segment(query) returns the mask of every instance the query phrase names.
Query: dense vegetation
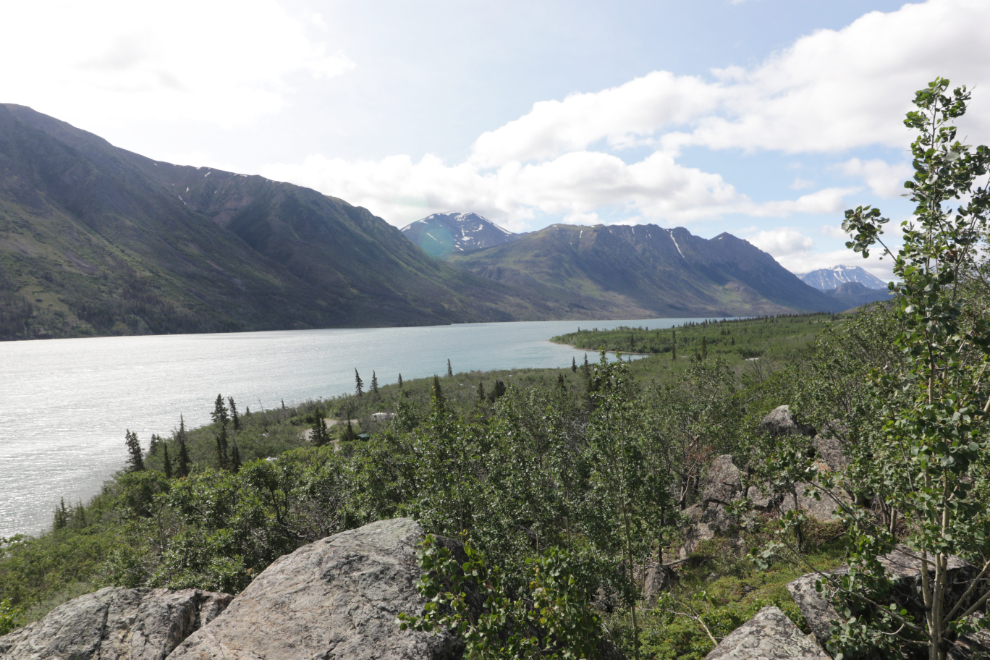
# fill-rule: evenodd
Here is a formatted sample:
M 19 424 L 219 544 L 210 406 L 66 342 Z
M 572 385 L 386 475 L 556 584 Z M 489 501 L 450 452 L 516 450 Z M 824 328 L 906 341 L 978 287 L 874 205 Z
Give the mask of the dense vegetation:
M 990 274 L 985 257 L 990 190 L 972 186 L 990 167 L 990 149 L 965 149 L 942 121 L 965 110 L 965 89 L 946 95 L 947 82 L 938 80 L 920 94 L 908 124 L 924 132 L 914 147 L 917 175 L 909 187 L 918 205 L 916 224 L 904 223 L 904 248 L 894 255 L 899 294 L 891 305 L 877 304 L 852 316 L 761 319 L 678 327 L 677 361 L 655 331 L 588 332 L 581 341 L 628 341 L 635 347 L 655 346 L 659 354 L 631 362 L 599 359 L 570 369 L 458 374 L 378 388 L 374 375 L 367 390 L 357 372 L 355 395 L 270 411 L 238 412 L 234 402 L 219 395 L 212 405 L 214 424 L 188 432 L 183 425 L 144 455 L 128 433 L 130 469 L 110 482 L 90 504 L 58 507 L 50 534 L 4 539 L 0 565 L 0 627 L 37 618 L 59 601 L 106 584 L 188 586 L 237 592 L 277 557 L 317 538 L 382 518 L 412 515 L 431 534 L 464 538 L 467 562 L 456 562 L 428 542 L 423 549 L 424 591 L 446 607 L 407 615 L 406 626 L 455 625 L 467 634 L 477 658 L 566 653 L 594 657 L 604 636 L 632 657 L 701 659 L 721 639 L 766 604 L 776 604 L 808 631 L 783 585 L 798 575 L 848 563 L 850 571 L 821 582 L 839 588 L 829 650 L 844 657 L 946 658 L 953 641 L 983 624 L 988 596 L 978 579 L 961 599 L 948 592 L 947 558 L 959 555 L 990 575 L 990 445 L 990 325 Z M 818 523 L 800 510 L 758 513 L 744 500 L 732 508 L 738 527 L 679 558 L 686 509 L 698 501 L 709 465 L 727 454 L 763 494 L 835 498 L 842 520 Z M 823 468 L 807 435 L 771 437 L 758 422 L 781 403 L 842 446 L 849 465 L 836 473 Z M 926 564 L 918 608 L 891 606 L 893 586 L 878 560 L 898 544 Z M 871 208 L 846 213 L 853 248 L 865 252 L 880 244 L 883 218 Z M 489 597 L 481 616 L 466 610 L 458 587 L 473 580 Z M 663 594 L 646 601 L 642 589 L 648 568 L 669 576 Z M 762 342 L 784 343 L 796 340 L 772 359 Z M 941 210 L 946 199 L 970 200 L 953 214 Z M 747 360 L 741 350 L 762 351 L 759 360 Z M 800 348 L 813 325 L 816 336 Z
M 580 567 L 591 592 L 608 594 L 600 604 L 614 637 L 631 652 L 634 638 L 628 607 L 641 587 L 643 567 L 660 560 L 673 562 L 682 533 L 680 512 L 695 501 L 707 461 L 728 452 L 744 465 L 756 435 L 754 420 L 789 397 L 783 372 L 755 379 L 748 365 L 736 371 L 718 355 L 686 360 L 672 373 L 668 355 L 620 362 L 598 359 L 571 369 L 460 373 L 380 387 L 362 382 L 362 393 L 267 411 L 240 410 L 227 399 L 208 403 L 218 422 L 188 431 L 181 423 L 169 438 L 152 438 L 152 449 L 141 457 L 144 469 L 122 473 L 89 504 L 61 507 L 55 513 L 55 530 L 40 537 L 7 539 L 0 565 L 0 596 L 19 610 L 20 622 L 37 618 L 60 601 L 107 584 L 197 587 L 237 592 L 277 557 L 315 539 L 378 519 L 402 515 L 417 517 L 429 532 L 456 537 L 463 532 L 491 564 L 501 567 L 509 588 L 517 588 L 530 560 L 555 549 L 567 553 L 568 567 Z M 653 610 L 640 604 L 637 626 L 643 652 L 658 657 L 701 657 L 713 646 L 705 627 L 721 637 L 770 601 L 800 619 L 781 584 L 805 569 L 786 560 L 760 574 L 737 550 L 715 542 L 702 546 L 690 562 L 681 563 L 677 598 L 698 613 L 699 621 L 667 614 L 680 605 Z M 327 417 L 341 422 L 328 428 L 325 447 L 303 439 Z M 823 567 L 838 563 L 838 549 L 827 545 L 815 560 Z M 180 478 L 179 459 L 184 447 L 190 461 L 189 475 Z M 396 412 L 392 420 L 375 419 L 373 412 Z M 221 436 L 227 446 L 223 460 L 218 449 Z M 803 361 L 797 350 L 790 355 L 795 366 Z M 230 461 L 235 446 L 241 467 Z M 630 558 L 637 571 L 627 574 Z
M 641 327 L 619 327 L 611 330 L 585 329 L 552 338 L 554 342 L 568 344 L 584 350 L 665 355 L 670 360 L 698 360 L 709 357 L 723 357 L 729 364 L 736 365 L 745 360 L 763 357 L 769 360 L 792 361 L 801 351 L 806 351 L 809 344 L 826 324 L 840 325 L 845 317 L 822 313 L 816 314 L 765 317 L 753 319 L 727 319 L 692 322 L 673 328 L 651 330 Z

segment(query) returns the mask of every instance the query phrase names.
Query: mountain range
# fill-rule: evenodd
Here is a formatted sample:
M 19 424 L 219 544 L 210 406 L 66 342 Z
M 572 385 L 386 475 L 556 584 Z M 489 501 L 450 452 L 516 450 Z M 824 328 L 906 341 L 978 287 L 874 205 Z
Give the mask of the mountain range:
M 887 289 L 887 282 L 878 278 L 859 266 L 852 266 L 839 265 L 816 270 L 803 275 L 799 278 L 805 283 L 822 291 L 834 290 L 846 283 L 858 283 L 869 289 Z
M 211 332 L 274 329 L 416 325 L 513 320 L 630 318 L 648 316 L 747 315 L 808 310 L 836 311 L 842 304 L 799 281 L 765 253 L 727 233 L 708 241 L 683 230 L 654 227 L 579 227 L 556 225 L 528 235 L 513 235 L 473 214 L 435 214 L 432 227 L 456 221 L 447 262 L 431 257 L 401 232 L 365 209 L 299 186 L 213 169 L 171 165 L 117 148 L 97 136 L 22 106 L 0 104 L 0 339 L 129 334 Z
M 541 298 L 563 301 L 574 313 L 619 318 L 764 315 L 806 311 L 842 311 L 842 303 L 806 285 L 767 254 L 746 241 L 725 233 L 708 240 L 694 235 L 683 228 L 667 229 L 654 225 L 585 227 L 557 224 L 507 243 L 473 253 L 450 255 L 448 262 L 471 272 L 520 289 L 538 292 Z

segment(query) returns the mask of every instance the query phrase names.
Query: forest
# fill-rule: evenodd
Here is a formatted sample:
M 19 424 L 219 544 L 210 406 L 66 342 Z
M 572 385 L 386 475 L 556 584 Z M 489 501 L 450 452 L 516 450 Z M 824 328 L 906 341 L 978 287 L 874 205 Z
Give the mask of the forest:
M 356 374 L 353 395 L 253 412 L 220 395 L 209 405 L 214 423 L 188 431 L 180 419 L 170 437 L 154 437 L 147 453 L 130 433 L 120 443 L 130 464 L 89 503 L 63 503 L 54 513 L 51 533 L 2 540 L 0 559 L 0 633 L 39 618 L 61 602 L 104 585 L 190 587 L 237 593 L 279 556 L 334 533 L 385 518 L 413 516 L 428 533 L 463 540 L 467 562 L 456 562 L 428 538 L 421 551 L 423 593 L 437 606 L 404 615 L 402 624 L 423 629 L 454 625 L 469 638 L 468 657 L 596 657 L 603 639 L 631 658 L 700 658 L 766 604 L 778 605 L 805 633 L 810 629 L 783 585 L 801 575 L 848 565 L 841 577 L 822 576 L 840 613 L 827 646 L 834 658 L 946 657 L 956 640 L 984 625 L 990 557 L 989 498 L 990 342 L 986 215 L 990 193 L 973 182 L 987 173 L 990 151 L 961 146 L 948 122 L 964 113 L 969 93 L 939 78 L 919 93 L 907 123 L 920 133 L 913 147 L 917 174 L 907 187 L 918 209 L 901 230 L 904 246 L 890 253 L 898 281 L 895 300 L 841 316 L 782 317 L 695 325 L 666 333 L 623 328 L 613 339 L 585 335 L 581 340 L 655 355 L 638 360 L 608 359 L 604 351 L 566 369 L 447 374 L 383 387 Z M 700 500 L 707 472 L 719 457 L 729 457 L 744 476 L 745 492 L 772 496 L 787 493 L 837 502 L 836 520 L 818 522 L 801 510 L 756 511 L 750 495 L 732 503 L 730 530 L 683 552 L 689 508 Z M 892 605 L 893 582 L 880 559 L 897 547 L 924 561 L 922 609 L 914 613 Z M 848 464 L 841 472 L 824 469 L 808 435 L 773 436 L 759 422 L 784 403 L 801 423 L 838 442 Z M 847 212 L 844 226 L 856 251 L 886 250 L 879 210 L 861 207 Z M 971 563 L 979 574 L 961 597 L 949 591 L 945 570 L 953 555 Z M 465 607 L 459 594 L 466 582 L 488 595 L 481 615 Z M 664 576 L 662 588 L 646 592 L 647 573 Z M 950 212 L 942 204 L 963 196 L 967 199 Z

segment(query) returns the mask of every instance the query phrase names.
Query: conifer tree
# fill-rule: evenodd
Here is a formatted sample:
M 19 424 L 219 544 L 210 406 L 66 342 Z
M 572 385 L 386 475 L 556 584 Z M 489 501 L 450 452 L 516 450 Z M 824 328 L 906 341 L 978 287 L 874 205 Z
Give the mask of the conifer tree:
M 186 444 L 186 431 L 184 425 L 184 418 L 180 414 L 180 427 L 177 436 L 179 447 L 179 452 L 177 464 L 177 477 L 182 478 L 187 477 L 189 473 L 190 461 Z
M 448 377 L 453 376 L 452 368 L 451 363 L 449 358 L 447 361 L 447 375 Z
M 576 373 L 577 369 L 576 358 L 572 356 L 572 361 L 571 370 Z
M 312 444 L 316 446 L 326 446 L 331 440 L 329 431 L 326 424 L 324 411 L 317 409 L 316 414 L 316 418 L 312 427 L 311 440 Z
M 229 468 L 228 445 L 226 427 L 225 425 L 221 425 L 215 437 L 216 447 L 217 468 L 223 470 Z
M 398 387 L 401 389 L 403 386 L 403 381 L 401 373 L 399 373 L 398 378 Z
M 585 378 L 590 378 L 591 374 L 590 369 L 590 365 L 589 365 L 587 353 L 584 353 L 584 362 L 582 367 Z
M 144 470 L 142 451 L 136 434 L 126 430 L 125 439 L 129 454 L 129 458 L 128 462 L 130 466 L 129 471 L 135 472 Z
M 477 399 L 478 403 L 482 403 L 486 400 L 486 395 L 484 386 L 484 382 L 479 382 L 477 395 Z
M 211 417 L 214 423 L 220 423 L 221 425 L 225 425 L 229 418 L 227 409 L 224 402 L 222 395 L 218 394 L 215 404 L 214 410 L 211 414 Z
M 235 432 L 240 430 L 239 417 L 233 397 L 228 397 L 228 401 L 230 409 L 230 415 L 233 428 Z
M 361 378 L 357 369 L 355 367 L 355 380 L 356 386 L 355 393 L 356 391 L 356 396 L 361 397 L 363 396 L 363 382 Z
M 239 449 L 236 440 L 234 438 L 232 446 L 230 462 L 230 471 L 235 474 L 238 472 L 241 466 L 241 461 L 239 453 Z
M 379 392 L 377 379 L 375 371 L 373 369 L 373 374 L 371 384 L 371 390 L 376 400 L 377 400 Z
M 441 386 L 440 382 L 439 377 L 435 374 L 433 378 L 432 393 L 433 398 L 439 403 L 444 403 L 444 397 Z
M 172 479 L 172 467 L 170 457 L 169 459 L 167 444 L 162 443 L 163 455 L 163 473 L 167 479 Z

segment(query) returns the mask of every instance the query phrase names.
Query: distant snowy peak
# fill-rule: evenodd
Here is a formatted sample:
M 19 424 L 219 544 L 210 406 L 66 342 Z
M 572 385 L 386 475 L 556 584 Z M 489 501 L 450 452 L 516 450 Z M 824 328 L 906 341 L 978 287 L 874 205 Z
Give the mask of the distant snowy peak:
M 881 280 L 860 267 L 856 266 L 837 265 L 832 267 L 816 270 L 801 276 L 801 280 L 807 284 L 820 290 L 825 291 L 836 289 L 845 283 L 859 283 L 869 289 L 887 289 L 887 283 Z
M 410 240 L 432 256 L 442 259 L 453 253 L 467 253 L 499 245 L 517 240 L 522 234 L 516 234 L 475 213 L 446 212 L 433 214 L 410 224 L 400 230 Z

